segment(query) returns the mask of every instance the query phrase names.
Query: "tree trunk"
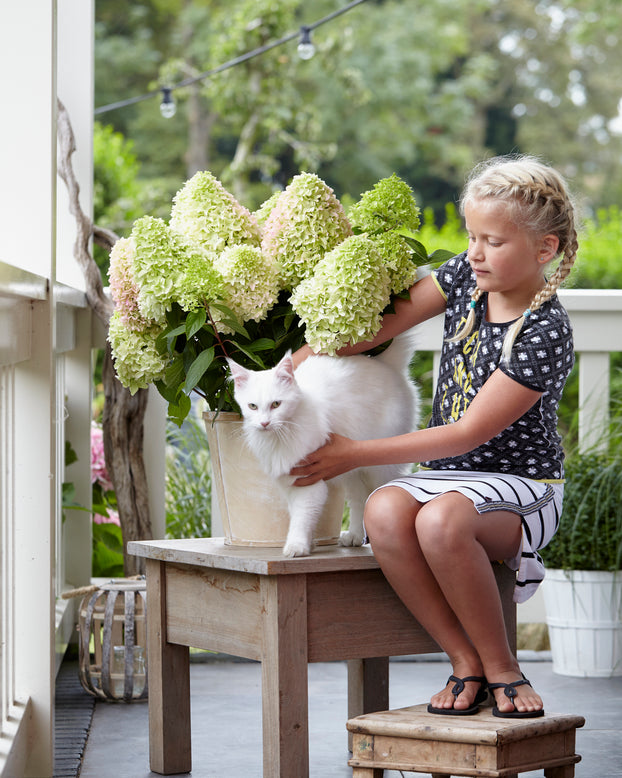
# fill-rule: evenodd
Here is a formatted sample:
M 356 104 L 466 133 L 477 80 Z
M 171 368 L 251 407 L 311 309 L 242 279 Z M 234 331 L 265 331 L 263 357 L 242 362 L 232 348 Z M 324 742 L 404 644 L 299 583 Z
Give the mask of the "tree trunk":
M 148 500 L 148 487 L 143 457 L 144 417 L 147 405 L 148 390 L 140 389 L 133 395 L 121 385 L 115 373 L 110 346 L 107 342 L 103 365 L 103 380 L 105 399 L 103 414 L 103 434 L 106 465 L 115 489 L 123 539 L 124 573 L 128 576 L 144 573 L 144 559 L 127 554 L 128 541 L 152 539 L 152 532 Z
M 143 457 L 143 426 L 148 394 L 147 390 L 140 390 L 133 396 L 119 382 L 115 373 L 109 344 L 106 343 L 103 373 L 104 395 L 103 429 L 105 462 L 115 490 L 124 546 L 124 574 L 130 576 L 141 572 L 145 561 L 126 554 L 127 541 L 152 539 L 146 474 Z M 82 210 L 79 200 L 79 187 L 71 162 L 71 156 L 75 150 L 75 138 L 67 112 L 63 104 L 58 100 L 58 138 L 59 148 L 58 173 L 67 186 L 70 203 L 70 211 L 76 220 L 77 234 L 74 246 L 74 257 L 82 269 L 86 284 L 86 296 L 90 306 L 107 330 L 114 304 L 104 293 L 100 272 L 90 252 L 89 244 L 91 237 L 109 251 L 119 237 L 113 233 L 95 226 Z

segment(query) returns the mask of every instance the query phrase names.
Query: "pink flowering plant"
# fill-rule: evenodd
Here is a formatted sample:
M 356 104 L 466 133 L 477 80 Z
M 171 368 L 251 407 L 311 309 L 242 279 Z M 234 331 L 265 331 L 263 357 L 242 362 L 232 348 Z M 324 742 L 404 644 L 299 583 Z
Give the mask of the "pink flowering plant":
M 264 369 L 275 365 L 289 349 L 293 351 L 306 342 L 315 351 L 333 354 L 342 346 L 370 339 L 380 329 L 383 313 L 390 310 L 394 296 L 404 294 L 417 278 L 418 265 L 440 262 L 451 253 L 440 250 L 429 256 L 416 237 L 420 213 L 409 185 L 394 175 L 380 181 L 354 205 L 347 214 L 331 188 L 315 174 L 301 173 L 253 213 L 242 206 L 210 172 L 199 172 L 174 196 L 169 223 L 146 215 L 135 222 L 130 237 L 118 240 L 110 255 L 110 287 L 115 306 L 108 333 L 119 380 L 133 392 L 154 383 L 169 405 L 169 416 L 180 425 L 190 410 L 190 392 L 198 392 L 213 411 L 237 409 L 227 377 L 226 355 L 249 368 Z
M 91 472 L 93 527 L 93 576 L 123 575 L 123 541 L 114 488 L 106 467 L 104 453 L 102 426 L 92 421 L 91 432 Z

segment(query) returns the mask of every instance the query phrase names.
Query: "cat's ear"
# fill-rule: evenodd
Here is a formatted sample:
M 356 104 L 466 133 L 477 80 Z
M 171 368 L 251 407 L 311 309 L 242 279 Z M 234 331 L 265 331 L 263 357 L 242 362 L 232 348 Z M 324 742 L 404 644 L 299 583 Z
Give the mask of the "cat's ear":
M 237 387 L 241 387 L 245 385 L 248 379 L 249 371 L 232 360 L 227 357 L 226 359 L 234 382 Z
M 276 377 L 281 381 L 285 383 L 291 383 L 294 379 L 294 366 L 291 351 L 288 351 L 276 366 L 275 371 Z

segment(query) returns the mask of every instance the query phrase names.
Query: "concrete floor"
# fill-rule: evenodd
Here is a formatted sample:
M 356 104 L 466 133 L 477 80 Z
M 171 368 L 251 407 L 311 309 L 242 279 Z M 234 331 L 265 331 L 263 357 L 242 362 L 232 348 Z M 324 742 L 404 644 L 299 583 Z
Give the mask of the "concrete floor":
M 192 710 L 193 778 L 262 778 L 261 703 L 261 669 L 258 663 L 221 660 L 191 664 L 191 704 Z M 519 652 L 523 670 L 544 699 L 547 712 L 580 714 L 586 718 L 586 726 L 577 731 L 577 752 L 583 756 L 575 771 L 576 778 L 622 778 L 622 676 L 613 679 L 577 678 L 553 674 L 548 652 Z M 148 705 L 144 703 L 125 705 L 97 701 L 79 778 L 153 778 L 148 759 Z M 321 663 L 309 665 L 310 751 L 310 778 L 351 778 L 352 770 L 348 766 L 346 723 L 346 668 L 344 663 Z M 394 708 L 424 702 L 444 684 L 450 672 L 450 665 L 440 657 L 413 657 L 392 661 L 390 668 L 390 706 Z M 543 775 L 541 771 L 520 774 L 529 778 Z M 399 778 L 399 772 L 386 772 L 384 778 Z

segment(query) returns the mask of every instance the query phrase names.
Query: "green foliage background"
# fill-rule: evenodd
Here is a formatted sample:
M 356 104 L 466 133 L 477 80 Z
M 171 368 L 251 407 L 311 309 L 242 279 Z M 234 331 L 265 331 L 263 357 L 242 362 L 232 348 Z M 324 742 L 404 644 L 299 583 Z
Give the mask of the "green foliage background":
M 430 252 L 439 247 L 461 252 L 467 243 L 455 206 L 465 175 L 475 162 L 491 154 L 522 152 L 538 154 L 564 172 L 580 199 L 584 217 L 578 261 L 569 281 L 576 288 L 622 288 L 622 138 L 618 116 L 619 94 L 609 77 L 622 67 L 618 0 L 506 0 L 446 0 L 414 4 L 391 0 L 371 0 L 313 32 L 317 54 L 306 63 L 297 58 L 295 41 L 233 69 L 173 93 L 179 107 L 174 119 L 161 119 L 156 98 L 101 115 L 95 127 L 95 222 L 126 236 L 134 219 L 146 213 L 167 218 L 171 197 L 196 170 L 209 169 L 251 210 L 302 170 L 319 173 L 346 205 L 381 178 L 395 172 L 412 186 L 425 216 L 419 236 Z M 334 11 L 346 3 L 327 0 L 96 0 L 95 106 L 100 106 L 194 76 Z M 202 477 L 205 465 L 200 449 L 172 440 L 166 475 L 172 497 L 166 510 L 172 533 L 207 532 L 205 523 L 192 528 L 189 517 L 195 511 L 203 523 L 210 485 Z M 562 428 L 573 445 L 572 421 L 578 395 L 576 372 L 568 383 L 562 407 Z M 431 357 L 418 354 L 412 366 L 427 401 L 431 395 Z M 196 486 L 189 508 L 174 515 L 185 491 Z M 105 275 L 108 257 L 96 248 L 97 261 Z M 613 381 L 614 394 L 622 382 L 619 371 Z

